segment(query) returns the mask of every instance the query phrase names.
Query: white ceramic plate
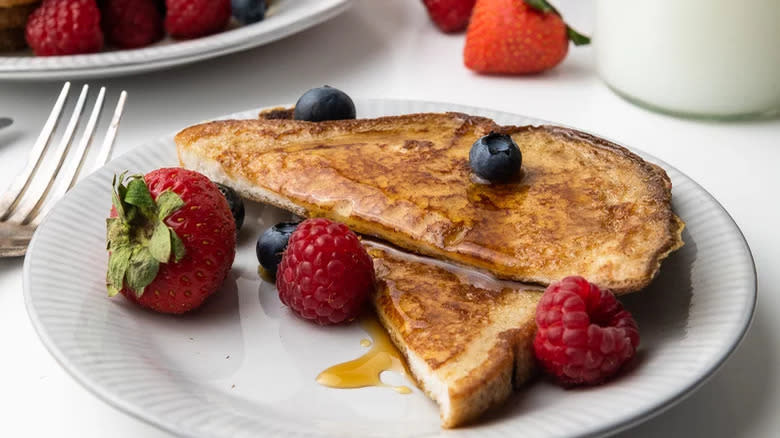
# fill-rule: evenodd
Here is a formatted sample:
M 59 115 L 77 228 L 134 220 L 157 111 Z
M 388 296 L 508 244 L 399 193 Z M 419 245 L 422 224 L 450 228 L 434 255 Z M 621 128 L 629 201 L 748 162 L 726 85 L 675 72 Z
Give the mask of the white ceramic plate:
M 215 57 L 247 49 L 268 43 L 301 31 L 334 17 L 347 9 L 353 0 L 277 0 L 271 4 L 266 18 L 258 23 L 234 28 L 214 35 L 186 41 L 165 40 L 148 47 L 134 50 L 113 50 L 95 54 L 53 57 L 34 57 L 28 51 L 17 54 L 0 52 L 0 80 L 58 80 L 116 76 L 159 70 Z
M 504 408 L 476 425 L 445 433 L 440 430 L 437 407 L 418 390 L 403 396 L 383 387 L 343 390 L 322 387 L 314 381 L 318 373 L 329 366 L 358 356 L 366 350 L 358 343 L 365 335 L 359 326 L 321 328 L 292 316 L 280 303 L 273 284 L 262 281 L 256 272 L 255 239 L 265 228 L 290 216 L 272 207 L 250 204 L 232 273 L 220 291 L 200 311 L 179 318 L 143 311 L 120 297 L 107 299 L 104 284 L 106 262 L 104 220 L 109 208 L 111 175 L 125 169 L 140 172 L 177 164 L 172 135 L 134 149 L 77 185 L 55 208 L 37 231 L 24 264 L 24 287 L 28 312 L 42 340 L 57 360 L 84 386 L 121 410 L 178 435 L 196 437 L 234 436 L 367 437 L 471 436 L 490 437 L 561 437 L 603 435 L 624 428 L 665 409 L 695 389 L 722 364 L 743 336 L 752 318 L 756 295 L 756 280 L 751 254 L 738 228 L 716 200 L 684 174 L 652 157 L 645 157 L 665 167 L 673 182 L 673 208 L 687 223 L 685 247 L 668 258 L 651 288 L 623 299 L 638 321 L 643 341 L 632 369 L 610 384 L 587 389 L 565 390 L 540 380 L 512 397 Z M 360 117 L 451 110 L 488 116 L 503 124 L 537 124 L 543 122 L 521 116 L 462 106 L 409 101 L 357 100 Z M 402 376 L 385 372 L 388 383 L 402 383 Z M 232 116 L 251 118 L 257 110 Z

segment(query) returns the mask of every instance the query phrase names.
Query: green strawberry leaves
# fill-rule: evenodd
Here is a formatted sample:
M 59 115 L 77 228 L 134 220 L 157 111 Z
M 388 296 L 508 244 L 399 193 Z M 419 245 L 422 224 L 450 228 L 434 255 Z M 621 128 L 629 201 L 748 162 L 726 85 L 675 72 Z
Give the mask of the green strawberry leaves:
M 525 3 L 533 9 L 543 13 L 552 13 L 561 16 L 558 10 L 546 0 L 525 0 Z M 591 41 L 589 37 L 578 32 L 567 24 L 566 29 L 568 38 L 577 46 L 590 44 Z
M 587 36 L 578 32 L 574 29 L 568 25 L 566 27 L 568 37 L 574 44 L 576 46 L 588 45 L 592 40 Z
M 127 286 L 135 292 L 137 298 L 141 298 L 144 292 L 145 287 L 151 283 L 157 275 L 160 263 L 152 256 L 150 250 L 142 247 L 134 251 L 127 269 L 125 278 Z
M 156 205 L 143 178 L 138 178 L 132 177 L 128 184 L 126 192 L 122 200 L 126 204 L 136 206 L 146 218 L 156 217 Z
M 117 177 L 115 174 L 112 180 L 112 204 L 116 210 L 119 218 L 123 220 L 126 216 L 126 213 L 124 209 L 124 205 L 121 200 L 126 193 L 126 187 L 120 182 L 117 186 Z M 123 180 L 126 172 L 119 175 L 119 181 Z
M 110 253 L 106 282 L 109 296 L 115 296 L 125 285 L 135 293 L 138 299 L 142 296 L 147 286 L 156 278 L 161 264 L 180 261 L 186 254 L 184 244 L 174 230 L 167 226 L 163 221 L 170 215 L 184 206 L 183 200 L 171 190 L 164 191 L 154 200 L 142 176 L 134 175 L 127 178 L 126 172 L 113 178 L 112 203 L 119 217 L 107 219 L 107 248 Z
M 185 247 L 183 243 L 177 234 L 171 230 L 170 237 L 171 235 L 172 248 L 174 256 L 174 262 L 178 262 L 185 256 L 186 252 Z
M 545 0 L 525 0 L 526 4 L 536 10 L 543 13 L 553 12 L 559 15 L 557 10 L 550 4 Z
M 126 273 L 130 263 L 130 259 L 132 252 L 128 246 L 120 246 L 113 251 L 109 259 L 107 278 L 109 296 L 113 296 L 117 294 L 121 288 L 121 286 L 117 287 L 113 286 L 116 285 L 122 285 Z
M 184 205 L 184 203 L 178 195 L 171 191 L 167 190 L 159 195 L 157 199 L 158 214 L 157 216 L 159 220 L 163 220 Z
M 107 249 L 110 249 L 110 244 L 113 242 L 116 248 L 123 246 L 129 243 L 129 226 L 119 218 L 109 218 L 106 220 L 107 226 Z
M 156 225 L 148 246 L 151 256 L 160 263 L 167 263 L 170 258 L 172 245 L 171 242 L 171 232 L 167 226 L 160 220 Z

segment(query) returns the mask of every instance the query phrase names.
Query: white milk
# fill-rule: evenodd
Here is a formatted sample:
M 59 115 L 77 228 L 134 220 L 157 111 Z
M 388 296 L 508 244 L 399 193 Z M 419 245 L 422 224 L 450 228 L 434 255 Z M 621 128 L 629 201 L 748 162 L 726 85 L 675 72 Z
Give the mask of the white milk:
M 780 0 L 596 0 L 596 21 L 594 40 L 599 73 L 608 85 L 629 98 L 662 110 L 693 115 L 728 117 L 761 113 L 780 108 Z

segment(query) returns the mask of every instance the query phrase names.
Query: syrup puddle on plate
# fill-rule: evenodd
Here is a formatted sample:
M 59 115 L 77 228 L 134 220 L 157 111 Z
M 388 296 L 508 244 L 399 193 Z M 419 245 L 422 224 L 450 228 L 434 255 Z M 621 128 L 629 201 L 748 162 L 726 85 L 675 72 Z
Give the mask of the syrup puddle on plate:
M 319 384 L 334 388 L 359 388 L 373 386 L 390 388 L 401 394 L 411 394 L 411 389 L 406 386 L 394 386 L 386 384 L 379 378 L 382 372 L 392 370 L 408 377 L 409 373 L 402 356 L 393 344 L 388 335 L 373 315 L 361 318 L 360 323 L 361 327 L 368 332 L 372 340 L 362 339 L 360 345 L 366 347 L 371 346 L 370 350 L 359 358 L 332 366 L 318 375 L 316 380 Z

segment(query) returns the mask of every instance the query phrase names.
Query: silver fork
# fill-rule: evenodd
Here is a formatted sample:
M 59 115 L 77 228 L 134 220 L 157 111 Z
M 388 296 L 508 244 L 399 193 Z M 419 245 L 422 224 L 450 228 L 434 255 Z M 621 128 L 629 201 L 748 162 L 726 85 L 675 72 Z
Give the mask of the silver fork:
M 0 196 L 0 258 L 20 256 L 24 255 L 34 232 L 41 220 L 57 201 L 74 185 L 83 169 L 85 160 L 94 136 L 95 130 L 101 115 L 105 98 L 105 86 L 100 89 L 79 141 L 73 146 L 74 135 L 83 117 L 84 108 L 89 92 L 89 87 L 84 85 L 78 98 L 60 141 L 51 149 L 50 144 L 61 118 L 71 85 L 66 81 L 42 130 L 32 148 L 26 166 L 10 185 L 7 191 Z M 98 169 L 106 163 L 110 157 L 126 99 L 127 93 L 122 90 L 109 126 L 95 160 L 90 170 Z

